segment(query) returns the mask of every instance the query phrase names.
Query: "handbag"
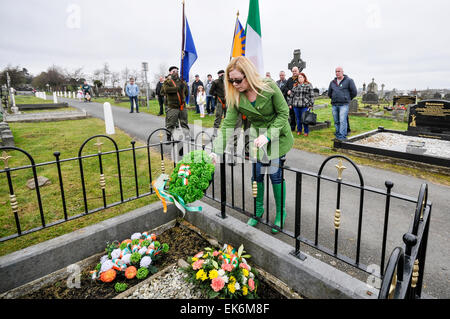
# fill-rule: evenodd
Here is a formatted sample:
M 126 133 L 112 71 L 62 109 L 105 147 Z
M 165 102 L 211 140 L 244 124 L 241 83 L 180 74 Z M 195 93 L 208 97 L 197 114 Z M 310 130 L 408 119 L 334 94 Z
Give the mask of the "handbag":
M 302 118 L 302 123 L 306 125 L 316 125 L 317 121 L 317 114 L 315 114 L 312 110 L 310 111 L 309 109 L 304 112 L 303 111 Z

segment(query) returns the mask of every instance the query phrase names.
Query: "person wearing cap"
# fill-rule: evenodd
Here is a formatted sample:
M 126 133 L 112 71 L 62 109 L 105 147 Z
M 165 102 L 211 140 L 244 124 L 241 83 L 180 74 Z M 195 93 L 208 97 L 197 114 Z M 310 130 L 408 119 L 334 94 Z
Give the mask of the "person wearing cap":
M 219 70 L 217 74 L 218 74 L 218 79 L 214 80 L 212 84 L 209 92 L 213 97 L 215 101 L 216 109 L 215 113 L 216 117 L 213 125 L 214 129 L 213 136 L 217 136 L 217 131 L 220 126 L 223 117 L 225 117 L 227 108 L 226 105 L 225 93 L 224 78 L 225 70 Z
M 293 148 L 294 141 L 289 122 L 289 108 L 283 94 L 273 79 L 262 78 L 252 62 L 244 56 L 239 56 L 232 59 L 226 69 L 225 78 L 225 90 L 228 109 L 220 131 L 213 145 L 213 151 L 210 155 L 213 163 L 217 163 L 220 154 L 223 154 L 228 141 L 231 137 L 240 116 L 245 115 L 251 124 L 250 131 L 250 137 L 253 141 L 249 151 L 256 160 L 253 172 L 252 181 L 256 182 L 257 192 L 255 207 L 255 216 L 261 218 L 264 213 L 264 177 L 267 173 L 270 178 L 275 202 L 276 216 L 274 222 L 275 227 L 283 228 L 286 217 L 286 197 L 287 187 L 283 176 L 281 167 L 286 159 L 286 154 Z M 247 223 L 251 226 L 256 226 L 259 220 L 252 218 Z M 272 233 L 277 233 L 278 229 L 272 227 Z M 263 172 L 265 164 L 267 171 Z
M 194 96 L 195 105 L 196 107 L 196 113 L 198 114 L 200 113 L 199 106 L 197 100 L 197 95 L 198 87 L 200 86 L 204 87 L 203 83 L 200 79 L 198 73 L 197 75 L 196 73 L 194 82 L 192 84 L 191 92 L 191 96 Z
M 185 103 L 187 94 L 189 94 L 186 82 L 179 77 L 178 72 L 178 67 L 174 66 L 169 68 L 169 74 L 163 84 L 161 91 L 166 97 L 167 104 L 166 121 L 166 129 L 170 131 L 172 135 L 174 130 L 177 126 L 179 121 L 184 133 L 186 137 L 190 137 L 190 130 L 188 124 L 188 115 Z

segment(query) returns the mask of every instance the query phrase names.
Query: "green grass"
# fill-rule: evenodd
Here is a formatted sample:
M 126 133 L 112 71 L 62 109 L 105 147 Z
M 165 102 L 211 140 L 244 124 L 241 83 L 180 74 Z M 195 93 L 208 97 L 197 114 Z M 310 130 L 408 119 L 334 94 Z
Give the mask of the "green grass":
M 19 104 L 52 104 L 53 102 L 53 98 L 48 96 L 46 100 L 39 98 L 38 98 L 33 95 L 34 96 L 20 95 L 15 95 L 15 101 L 16 105 Z
M 79 148 L 86 139 L 97 134 L 104 134 L 105 129 L 103 120 L 91 118 L 85 120 L 33 123 L 9 123 L 15 138 L 16 146 L 26 150 L 34 159 L 36 163 L 55 161 L 54 151 L 59 151 L 61 160 L 77 156 Z M 157 200 L 156 195 L 152 195 L 85 216 L 69 222 L 4 242 L 0 244 L 0 256 L 9 253 L 127 212 Z M 36 191 L 26 188 L 26 181 L 34 177 L 30 168 L 11 172 L 14 190 L 18 202 L 21 227 L 23 231 L 41 226 Z M 44 213 L 47 224 L 64 218 L 60 188 L 56 164 L 36 167 L 38 176 L 45 176 L 51 180 L 51 185 L 40 187 Z M 63 180 L 68 216 L 73 216 L 84 212 L 82 189 L 78 160 L 61 163 L 62 176 Z M 83 163 L 89 210 L 103 206 L 102 193 L 99 184 L 99 157 L 95 157 L 83 159 Z M 14 217 L 10 204 L 8 183 L 5 173 L 0 173 L 0 237 L 8 236 L 17 233 Z M 106 179 L 107 204 L 120 201 L 116 155 L 102 155 L 103 168 Z M 125 199 L 136 195 L 132 152 L 120 152 L 122 184 Z M 136 151 L 139 193 L 148 192 L 150 188 L 146 147 Z M 18 151 L 8 151 L 9 159 L 9 167 L 27 166 L 30 160 Z M 116 141 L 119 149 L 131 148 L 131 137 L 116 128 L 116 134 L 110 136 Z M 159 155 L 154 151 L 151 158 L 153 180 L 161 173 Z M 96 139 L 87 143 L 81 155 L 97 154 Z M 114 150 L 113 145 L 109 140 L 102 138 L 102 152 Z M 174 164 L 166 157 L 165 162 L 166 171 L 170 173 Z M 3 161 L 0 161 L 0 169 L 4 168 Z M 137 141 L 136 147 L 143 145 Z

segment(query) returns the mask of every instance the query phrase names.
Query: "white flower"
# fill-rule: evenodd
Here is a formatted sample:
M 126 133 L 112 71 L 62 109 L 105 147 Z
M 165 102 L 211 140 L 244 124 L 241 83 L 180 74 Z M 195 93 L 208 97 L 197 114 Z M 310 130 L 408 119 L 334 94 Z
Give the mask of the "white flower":
M 130 263 L 131 254 L 127 254 L 125 255 L 120 259 L 126 264 L 129 265 Z
M 150 265 L 152 261 L 151 257 L 147 256 L 145 256 L 141 259 L 140 263 L 140 267 L 146 267 L 146 268 Z
M 242 284 L 245 285 L 247 283 L 248 279 L 244 276 L 242 276 Z
M 121 251 L 118 247 L 118 249 L 114 249 L 111 253 L 112 260 L 113 259 L 121 258 L 120 257 Z
M 225 271 L 222 269 L 218 270 L 219 277 L 220 275 L 221 277 L 225 275 Z
M 102 264 L 107 260 L 109 259 L 107 255 L 105 255 L 101 257 L 100 262 Z
M 144 255 L 146 253 L 147 249 L 147 247 L 143 247 L 138 251 L 140 255 Z
M 110 260 L 108 260 L 104 262 L 101 267 L 100 272 L 104 272 L 110 269 L 114 266 L 114 263 Z
M 141 237 L 141 233 L 135 233 L 131 235 L 131 240 L 140 239 Z
M 254 278 L 254 274 L 251 272 L 250 271 L 249 276 L 250 278 Z
M 240 285 L 237 281 L 235 284 L 235 289 L 238 290 L 240 289 Z
M 228 283 L 229 279 L 228 276 L 225 275 L 223 276 L 220 277 L 225 281 L 223 282 Z

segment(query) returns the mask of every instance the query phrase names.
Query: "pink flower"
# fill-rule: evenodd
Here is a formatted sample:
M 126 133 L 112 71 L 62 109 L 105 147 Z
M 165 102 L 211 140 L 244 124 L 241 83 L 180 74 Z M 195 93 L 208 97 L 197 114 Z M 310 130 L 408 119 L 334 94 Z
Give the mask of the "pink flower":
M 197 270 L 203 267 L 202 266 L 202 265 L 204 261 L 205 260 L 202 259 L 195 261 L 192 266 L 193 270 Z
M 255 288 L 255 283 L 253 279 L 251 278 L 249 278 L 248 283 L 249 286 L 251 291 L 253 291 Z
M 250 270 L 248 265 L 244 263 L 240 263 L 239 266 L 241 268 L 248 270 Z
M 214 251 L 213 254 L 214 257 L 218 256 L 220 253 L 219 251 Z
M 211 285 L 212 289 L 216 292 L 220 291 L 224 286 L 225 284 L 224 280 L 223 280 L 220 276 L 213 279 L 212 280 Z
M 202 251 L 198 253 L 193 257 L 196 258 L 201 258 L 203 255 L 203 251 Z
M 233 268 L 233 265 L 232 264 L 224 263 L 223 263 L 221 267 L 223 270 L 231 272 Z

